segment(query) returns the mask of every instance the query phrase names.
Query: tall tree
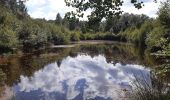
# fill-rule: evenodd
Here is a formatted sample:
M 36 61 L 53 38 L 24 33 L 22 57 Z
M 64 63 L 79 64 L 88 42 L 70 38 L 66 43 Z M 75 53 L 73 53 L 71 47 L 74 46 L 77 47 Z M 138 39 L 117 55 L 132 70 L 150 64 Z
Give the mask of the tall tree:
M 0 4 L 10 9 L 10 11 L 11 9 L 13 13 L 21 16 L 26 16 L 27 14 L 27 9 L 24 3 L 27 1 L 25 0 L 0 0 Z
M 25 15 L 23 16 L 27 15 L 27 9 L 24 3 L 25 2 L 27 1 L 25 0 L 18 0 L 17 5 L 18 3 L 18 13 L 21 15 Z
M 78 24 L 79 20 L 75 17 L 70 17 L 71 13 L 66 13 L 65 16 L 65 18 L 68 23 L 68 28 L 71 30 L 75 30 Z
M 140 27 L 145 21 L 149 19 L 149 17 L 145 15 L 138 15 L 126 13 L 122 15 L 118 17 L 119 16 L 116 16 L 110 17 L 106 19 L 105 31 L 110 31 L 111 29 L 112 33 L 120 33 L 118 32 L 123 31 L 132 26 L 139 28 L 140 28 Z
M 168 0 L 166 1 L 161 3 L 161 6 L 158 12 L 158 18 L 163 26 L 165 27 L 168 32 L 164 34 L 164 36 L 167 40 L 168 43 L 170 43 L 170 1 Z
M 59 25 L 62 25 L 62 18 L 59 12 L 56 16 L 55 23 Z
M 78 23 L 80 23 L 80 28 L 82 33 L 86 33 L 87 32 L 86 21 L 82 21 Z
M 158 12 L 159 19 L 163 25 L 165 25 L 166 28 L 170 28 L 170 1 L 168 0 L 166 2 L 162 2 L 161 5 L 161 6 Z

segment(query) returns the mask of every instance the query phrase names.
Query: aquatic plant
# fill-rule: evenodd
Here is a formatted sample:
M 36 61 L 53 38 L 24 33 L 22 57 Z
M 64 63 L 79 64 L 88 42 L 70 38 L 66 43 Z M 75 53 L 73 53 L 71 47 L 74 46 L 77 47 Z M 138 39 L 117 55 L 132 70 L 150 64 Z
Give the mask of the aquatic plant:
M 165 82 L 156 77 L 155 76 L 154 74 L 152 77 L 152 83 L 150 84 L 148 84 L 148 82 L 144 80 L 141 80 L 136 78 L 136 82 L 135 80 L 134 85 L 136 88 L 133 90 L 132 91 L 131 96 L 127 99 L 132 100 L 170 100 L 170 87 L 168 82 Z M 140 82 L 143 81 L 145 85 L 144 85 Z

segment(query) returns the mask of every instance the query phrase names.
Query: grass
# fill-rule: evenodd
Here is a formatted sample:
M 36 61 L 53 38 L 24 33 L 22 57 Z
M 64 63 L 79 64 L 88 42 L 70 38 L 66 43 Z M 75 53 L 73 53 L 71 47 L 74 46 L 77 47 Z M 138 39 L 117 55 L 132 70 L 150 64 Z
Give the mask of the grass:
M 151 79 L 151 84 L 147 84 L 149 83 L 147 82 L 144 80 L 143 80 L 136 79 L 133 85 L 136 87 L 136 88 L 132 90 L 132 93 L 130 97 L 129 96 L 129 100 L 170 100 L 170 88 L 169 83 L 166 83 L 153 76 Z M 143 83 L 144 81 L 144 84 L 141 84 Z M 141 82 L 142 80 L 142 83 Z

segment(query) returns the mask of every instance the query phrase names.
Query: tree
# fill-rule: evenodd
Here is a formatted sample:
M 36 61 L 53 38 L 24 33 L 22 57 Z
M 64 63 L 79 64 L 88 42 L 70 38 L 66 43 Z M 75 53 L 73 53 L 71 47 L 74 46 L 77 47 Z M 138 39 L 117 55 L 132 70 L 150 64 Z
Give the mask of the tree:
M 24 3 L 25 2 L 27 1 L 25 0 L 18 0 L 17 5 L 18 6 L 17 13 L 22 16 L 26 16 L 27 14 L 27 9 Z
M 0 0 L 0 4 L 10 9 L 10 11 L 11 9 L 13 13 L 19 15 L 19 17 L 22 17 L 27 15 L 27 9 L 24 3 L 27 1 L 25 0 Z
M 2 26 L 1 24 L 0 29 L 0 48 L 12 48 L 16 47 L 18 40 L 17 42 L 17 37 L 15 32 L 8 27 Z
M 167 28 L 170 28 L 170 1 L 168 0 L 166 2 L 162 2 L 161 5 L 161 6 L 158 12 L 159 19 L 163 25 Z
M 62 25 L 62 18 L 59 12 L 56 17 L 55 23 L 59 25 Z
M 67 27 L 68 29 L 69 25 L 69 22 L 67 18 L 65 16 L 62 21 L 62 26 Z
M 78 24 L 79 20 L 75 17 L 70 17 L 71 14 L 70 13 L 66 13 L 65 16 L 65 18 L 64 19 L 68 21 L 68 28 L 71 30 L 75 30 Z
M 163 26 L 166 27 L 164 28 L 168 30 L 167 31 L 164 35 L 164 36 L 167 40 L 168 43 L 170 43 L 170 1 L 168 0 L 166 1 L 161 3 L 161 6 L 158 12 L 158 18 Z
M 119 30 L 119 24 L 118 26 L 119 18 L 116 16 L 112 17 L 106 19 L 105 31 L 110 31 L 111 29 L 113 33 L 117 33 Z
M 71 15 L 73 15 L 69 17 L 81 17 L 83 16 L 83 12 L 88 10 L 91 9 L 91 13 L 88 17 L 89 20 L 96 21 L 100 22 L 103 18 L 105 18 L 115 15 L 120 15 L 122 13 L 121 6 L 123 5 L 124 1 L 122 0 L 65 0 L 66 5 L 69 6 L 76 8 L 76 12 L 75 14 L 72 10 Z M 133 5 L 138 9 L 142 8 L 143 4 L 143 1 L 139 0 L 130 0 Z M 157 0 L 153 0 L 155 1 Z
M 106 19 L 105 31 L 112 31 L 112 33 L 116 34 L 120 32 L 120 31 L 124 31 L 128 28 L 133 26 L 139 28 L 140 28 L 143 23 L 147 20 L 149 19 L 149 17 L 145 15 L 138 15 L 126 13 L 122 15 L 118 17 L 119 16 L 116 16 L 110 17 Z
M 99 30 L 100 25 L 100 21 L 98 19 L 94 18 L 92 19 L 90 19 L 87 24 L 87 28 L 95 32 L 98 32 Z
M 86 33 L 87 31 L 86 22 L 85 21 L 81 21 L 80 24 L 80 28 L 82 33 Z

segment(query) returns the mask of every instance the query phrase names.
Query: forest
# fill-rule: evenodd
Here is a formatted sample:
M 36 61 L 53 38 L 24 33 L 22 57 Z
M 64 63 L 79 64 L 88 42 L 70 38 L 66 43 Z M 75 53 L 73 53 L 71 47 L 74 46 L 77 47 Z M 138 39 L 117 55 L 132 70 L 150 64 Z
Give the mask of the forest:
M 16 50 L 21 50 L 25 52 L 30 52 L 38 49 L 45 48 L 52 45 L 64 44 L 68 44 L 73 41 L 88 40 L 106 40 L 126 42 L 132 43 L 139 47 L 143 47 L 148 50 L 152 53 L 163 55 L 170 55 L 170 1 L 162 2 L 157 13 L 158 17 L 156 18 L 151 18 L 146 15 L 140 15 L 125 13 L 121 14 L 118 16 L 105 17 L 107 18 L 97 23 L 94 21 L 87 21 L 79 20 L 73 17 L 67 18 L 68 12 L 63 19 L 60 14 L 56 14 L 56 19 L 54 20 L 38 19 L 34 19 L 29 16 L 27 12 L 27 9 L 24 3 L 26 1 L 16 0 L 0 0 L 0 13 L 1 11 L 0 18 L 0 52 L 3 53 L 12 52 Z

